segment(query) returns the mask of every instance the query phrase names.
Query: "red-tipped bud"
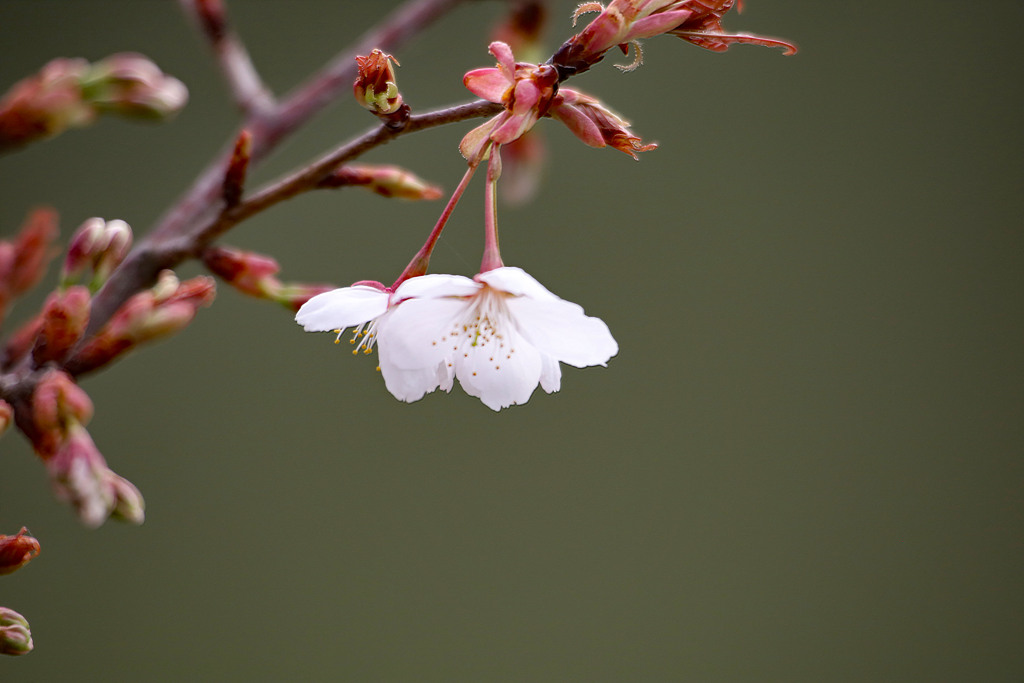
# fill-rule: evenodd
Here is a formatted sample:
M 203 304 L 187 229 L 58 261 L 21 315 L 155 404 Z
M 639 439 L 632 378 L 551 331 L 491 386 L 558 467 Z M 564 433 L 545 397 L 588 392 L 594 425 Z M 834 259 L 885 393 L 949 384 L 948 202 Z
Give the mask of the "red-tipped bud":
M 28 622 L 22 615 L 6 607 L 0 607 L 0 654 L 17 656 L 26 654 L 33 649 L 33 643 Z
M 346 186 L 359 186 L 385 197 L 418 200 L 432 200 L 441 197 L 443 193 L 440 187 L 431 184 L 412 173 L 397 166 L 383 165 L 348 165 L 340 168 L 321 182 L 321 186 L 334 188 Z
M 94 108 L 82 99 L 80 80 L 88 69 L 88 62 L 80 59 L 56 59 L 44 66 L 38 73 L 19 82 L 0 100 L 0 151 L 16 148 L 35 140 L 48 138 L 72 127 L 80 127 L 92 123 L 96 116 Z
M 22 527 L 20 531 L 15 536 L 0 535 L 0 575 L 12 573 L 22 567 L 40 553 L 40 544 L 38 540 L 31 536 L 26 528 Z
M 34 423 L 39 430 L 61 430 L 70 420 L 87 425 L 93 414 L 93 404 L 88 396 L 67 373 L 59 370 L 50 370 L 43 375 L 36 385 L 32 400 Z
M 221 0 L 196 0 L 195 7 L 203 29 L 211 38 L 215 42 L 219 41 L 223 36 L 226 30 L 226 13 L 223 4 Z
M 391 56 L 378 49 L 374 49 L 368 56 L 356 56 L 358 72 L 353 88 L 356 100 L 362 106 L 378 116 L 387 116 L 395 114 L 402 108 L 403 100 L 397 85 L 394 67 L 398 62 Z
M 132 53 L 119 53 L 108 57 L 92 65 L 83 78 L 81 84 L 84 99 L 100 111 L 114 113 L 132 118 L 163 119 L 170 117 L 184 107 L 188 99 L 188 91 L 184 84 L 161 71 L 159 67 L 143 55 Z
M 279 265 L 272 257 L 229 247 L 218 246 L 205 250 L 202 257 L 204 263 L 210 271 L 244 293 L 264 299 L 269 292 L 281 284 L 273 276 L 279 272 Z
M 77 281 L 80 276 L 92 268 L 106 238 L 106 222 L 101 218 L 96 217 L 88 219 L 77 228 L 70 241 L 61 274 L 61 284 L 65 287 Z
M 65 290 L 51 293 L 45 302 L 41 316 L 42 324 L 33 349 L 33 359 L 38 367 L 50 361 L 60 362 L 81 337 L 88 322 L 90 309 L 90 292 L 83 286 L 74 286 Z
M 252 145 L 252 135 L 246 130 L 242 130 L 237 139 L 225 173 L 222 189 L 222 195 L 228 208 L 232 207 L 238 204 L 242 196 L 251 155 Z
M 610 146 L 638 159 L 637 152 L 654 150 L 658 144 L 644 144 L 641 139 L 630 131 L 628 122 L 602 104 L 599 100 L 574 90 L 562 88 L 556 98 L 556 105 L 550 109 L 551 116 L 563 122 L 577 137 L 590 146 L 597 147 Z
M 12 366 L 32 350 L 43 324 L 43 317 L 40 313 L 26 322 L 8 337 L 0 355 L 0 368 L 5 369 Z
M 54 253 L 51 247 L 58 234 L 56 211 L 45 207 L 32 210 L 8 251 L 11 255 L 0 259 L 7 262 L 1 266 L 5 272 L 0 273 L 3 277 L 0 288 L 5 289 L 9 297 L 13 298 L 27 291 L 41 280 Z
M 13 408 L 10 404 L 0 399 L 0 435 L 6 432 L 13 420 L 14 415 Z
M 50 370 L 38 381 L 31 399 L 31 421 L 19 421 L 19 425 L 32 442 L 34 450 L 44 459 L 51 457 L 59 449 L 65 438 L 70 425 L 88 423 L 93 413 L 93 406 L 90 398 L 71 378 L 67 373 L 57 370 Z
M 210 304 L 215 296 L 215 284 L 212 278 L 202 276 L 181 282 L 169 271 L 163 271 L 152 289 L 137 294 L 124 303 L 98 334 L 86 343 L 65 365 L 68 371 L 76 375 L 93 370 L 108 363 L 140 343 L 172 334 L 186 327 L 194 318 L 199 308 Z
M 109 516 L 139 524 L 144 520 L 144 504 L 138 490 L 126 480 L 110 470 L 86 429 L 77 423 L 69 425 L 65 439 L 56 453 L 45 461 L 55 493 L 60 500 L 68 502 L 74 507 L 79 518 L 85 525 L 94 528 L 101 525 Z
M 336 289 L 334 285 L 290 283 L 283 284 L 275 276 L 279 271 L 278 262 L 269 256 L 228 247 L 219 246 L 205 250 L 202 257 L 205 264 L 213 273 L 244 293 L 252 296 L 277 302 L 294 311 L 311 298 L 317 294 Z

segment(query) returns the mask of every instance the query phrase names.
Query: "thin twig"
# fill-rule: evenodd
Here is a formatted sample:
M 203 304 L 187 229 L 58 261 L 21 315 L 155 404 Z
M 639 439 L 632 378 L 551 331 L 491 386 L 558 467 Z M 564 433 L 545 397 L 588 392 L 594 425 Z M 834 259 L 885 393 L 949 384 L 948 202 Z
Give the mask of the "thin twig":
M 367 33 L 353 48 L 343 51 L 316 75 L 285 98 L 267 116 L 249 117 L 242 125 L 252 136 L 250 168 L 254 168 L 283 140 L 329 103 L 354 80 L 356 68 L 354 56 L 377 47 L 393 50 L 464 0 L 410 0 L 397 8 L 376 27 Z M 227 146 L 201 173 L 180 199 L 174 203 L 92 299 L 88 326 L 83 339 L 87 339 L 96 333 L 131 295 L 152 284 L 161 269 L 170 267 L 197 253 L 194 245 L 186 249 L 180 237 L 200 222 L 204 216 L 212 216 L 220 201 L 224 173 L 233 151 L 234 135 Z
M 210 43 L 235 103 L 248 117 L 258 117 L 269 113 L 275 105 L 274 99 L 255 68 L 243 43 L 229 26 L 221 0 L 179 0 L 184 10 L 193 17 L 203 34 Z

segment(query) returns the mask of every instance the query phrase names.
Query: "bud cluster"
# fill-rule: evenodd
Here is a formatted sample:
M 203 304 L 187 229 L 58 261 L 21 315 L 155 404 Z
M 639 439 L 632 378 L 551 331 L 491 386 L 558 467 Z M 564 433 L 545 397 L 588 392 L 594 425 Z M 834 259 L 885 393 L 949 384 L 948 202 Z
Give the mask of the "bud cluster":
M 0 101 L 0 151 L 16 148 L 35 140 L 51 137 L 68 129 L 91 125 L 100 113 L 112 113 L 131 118 L 161 120 L 173 115 L 187 103 L 188 91 L 180 81 L 165 74 L 146 57 L 133 53 L 118 53 L 92 64 L 83 59 L 57 59 L 48 63 L 37 73 L 16 84 Z
M 132 243 L 132 231 L 124 221 L 90 218 L 72 236 L 62 266 L 59 286 L 47 296 L 40 311 L 5 339 L 0 356 L 0 372 L 5 373 L 0 388 L 0 434 L 12 423 L 27 437 L 47 468 L 56 496 L 70 503 L 87 526 L 97 526 L 109 517 L 141 524 L 144 517 L 142 497 L 132 484 L 110 470 L 85 427 L 93 415 L 93 403 L 73 378 L 104 366 L 141 343 L 176 332 L 192 321 L 199 307 L 211 303 L 215 290 L 212 278 L 200 277 L 180 283 L 171 271 L 163 271 L 155 286 L 130 298 L 98 332 L 86 338 L 93 293 L 102 286 L 127 255 Z M 46 208 L 33 211 L 18 235 L 10 241 L 0 241 L 0 322 L 10 303 L 40 281 L 52 256 L 57 232 L 55 212 Z M 0 537 L 0 571 L 11 565 L 11 541 Z M 25 544 L 30 537 L 20 536 L 17 543 Z

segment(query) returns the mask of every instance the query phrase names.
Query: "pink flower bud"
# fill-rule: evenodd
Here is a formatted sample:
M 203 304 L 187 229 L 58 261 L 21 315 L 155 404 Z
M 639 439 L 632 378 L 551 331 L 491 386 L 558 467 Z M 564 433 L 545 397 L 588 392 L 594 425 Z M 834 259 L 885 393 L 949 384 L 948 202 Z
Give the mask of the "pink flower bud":
M 51 293 L 44 305 L 41 317 L 42 324 L 33 349 L 33 359 L 38 367 L 48 362 L 60 362 L 81 337 L 88 322 L 90 309 L 90 293 L 84 286 L 74 286 L 65 290 Z
M 67 286 L 75 281 L 87 270 L 93 267 L 97 254 L 101 249 L 105 239 L 106 223 L 102 218 L 95 217 L 88 219 L 77 228 L 70 241 L 61 274 L 62 286 Z
M 225 173 L 222 188 L 222 195 L 227 207 L 232 207 L 238 204 L 243 194 L 247 172 L 251 157 L 252 147 L 252 134 L 246 130 L 242 130 L 237 139 Z
M 393 57 L 375 48 L 368 56 L 356 56 L 358 72 L 353 88 L 356 100 L 360 105 L 377 115 L 390 115 L 399 111 L 403 104 L 403 100 L 398 88 L 394 68 L 398 63 Z
M 126 480 L 110 470 L 86 429 L 79 424 L 72 423 L 60 448 L 46 463 L 56 496 L 74 507 L 81 521 L 87 526 L 94 528 L 100 525 L 110 516 L 139 524 L 144 520 L 144 504 L 138 490 Z
M 273 276 L 280 270 L 277 262 L 269 256 L 228 247 L 213 247 L 204 251 L 202 258 L 204 263 L 210 271 L 244 293 L 261 298 L 265 297 L 269 290 L 280 284 Z
M 141 343 L 177 332 L 189 324 L 194 318 L 199 308 L 210 304 L 215 296 L 215 284 L 212 278 L 203 275 L 180 283 L 172 271 L 163 271 L 154 287 L 150 290 L 138 293 L 123 304 L 96 336 L 89 340 L 65 365 L 68 371 L 76 375 L 93 370 L 106 364 Z
M 341 167 L 321 182 L 321 186 L 334 188 L 352 185 L 363 187 L 381 196 L 417 200 L 432 200 L 441 197 L 443 193 L 440 187 L 428 183 L 414 174 L 397 166 L 385 165 L 359 165 L 355 164 Z
M 14 415 L 13 407 L 8 403 L 6 401 L 0 400 L 0 436 L 8 429 L 13 419 Z
M 54 254 L 51 247 L 58 234 L 56 212 L 48 207 L 34 209 L 29 215 L 13 243 L 12 257 L 7 256 L 6 272 L 0 285 L 7 292 L 9 297 L 13 298 L 31 289 L 44 275 L 48 265 Z
M 9 655 L 25 655 L 33 649 L 33 643 L 28 622 L 22 615 L 6 607 L 0 607 L 0 654 Z
M 15 536 L 0 535 L 0 575 L 12 573 L 22 567 L 40 553 L 40 544 L 37 539 L 28 534 L 28 530 L 24 526 Z
M 95 262 L 93 279 L 90 287 L 94 292 L 108 279 L 110 275 L 126 256 L 132 245 L 133 237 L 130 226 L 123 220 L 116 219 L 106 223 L 104 237 L 101 248 L 97 254 Z
M 41 313 L 21 325 L 17 330 L 10 334 L 3 347 L 0 357 L 0 368 L 7 368 L 11 367 L 31 351 L 42 327 L 43 321 Z
M 83 101 L 79 81 L 88 68 L 88 62 L 80 59 L 57 59 L 48 63 L 38 73 L 19 82 L 0 100 L 0 150 L 16 148 L 32 141 L 53 136 L 69 128 L 88 125 L 95 119 L 96 113 L 93 107 Z
M 63 431 L 71 421 L 87 425 L 93 414 L 93 404 L 88 396 L 67 373 L 60 370 L 50 370 L 43 375 L 36 385 L 32 400 L 33 421 L 36 428 L 42 432 Z M 44 457 L 48 453 L 41 453 Z
M 84 76 L 81 83 L 83 98 L 98 110 L 135 118 L 160 119 L 168 118 L 184 107 L 188 99 L 187 87 L 178 80 L 165 74 L 151 61 L 143 55 L 132 53 L 119 53 L 108 57 L 92 65 Z

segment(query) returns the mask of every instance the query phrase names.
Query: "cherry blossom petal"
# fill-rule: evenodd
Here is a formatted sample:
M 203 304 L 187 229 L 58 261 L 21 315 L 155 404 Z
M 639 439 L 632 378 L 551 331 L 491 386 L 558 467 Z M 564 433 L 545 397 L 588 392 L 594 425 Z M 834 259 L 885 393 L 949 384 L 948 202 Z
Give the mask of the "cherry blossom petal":
M 465 135 L 461 141 L 459 147 L 461 153 L 466 159 L 471 161 L 479 157 L 484 147 L 490 143 L 490 137 L 493 130 L 498 126 L 505 122 L 509 115 L 508 111 L 503 111 L 483 124 L 475 128 Z
M 496 59 L 498 63 L 498 68 L 506 75 L 507 83 L 511 83 L 514 81 L 515 67 L 515 62 L 512 50 L 506 43 L 499 41 L 494 41 L 489 46 L 489 51 Z
M 543 390 L 548 393 L 559 391 L 560 387 L 561 371 L 559 362 L 550 356 L 545 354 L 541 354 L 542 364 L 542 369 L 540 379 L 540 384 Z
M 361 285 L 337 289 L 316 295 L 300 307 L 294 319 L 307 331 L 331 331 L 360 325 L 382 315 L 387 311 L 389 294 L 375 288 Z
M 680 25 L 694 13 L 689 10 L 673 10 L 650 15 L 633 23 L 624 37 L 622 42 L 661 35 Z
M 407 299 L 394 308 L 382 322 L 378 331 L 377 347 L 380 354 L 381 370 L 386 378 L 390 368 L 409 370 L 436 367 L 458 349 L 459 344 L 458 331 L 457 323 L 466 312 L 466 302 L 459 298 L 444 297 L 435 299 Z
M 507 119 L 494 129 L 490 136 L 491 140 L 499 144 L 507 144 L 517 139 L 523 134 L 532 128 L 538 119 L 535 111 L 528 111 L 524 114 L 520 115 L 511 115 Z
M 478 96 L 494 103 L 502 103 L 505 94 L 514 82 L 507 78 L 503 72 L 496 68 L 491 67 L 472 70 L 466 73 L 463 79 L 464 86 Z
M 598 148 L 605 147 L 606 143 L 600 129 L 593 120 L 574 107 L 567 105 L 553 106 L 549 111 L 552 117 L 566 125 L 573 134 L 587 145 Z
M 565 300 L 542 301 L 528 297 L 516 297 L 506 302 L 525 339 L 536 347 L 540 352 L 551 356 L 557 360 L 578 367 L 597 365 L 606 365 L 607 361 L 618 352 L 618 346 L 605 323 L 598 318 L 587 316 L 579 305 Z
M 412 278 L 403 282 L 396 290 L 392 298 L 392 304 L 411 298 L 430 298 L 471 296 L 479 291 L 481 285 L 469 278 L 463 276 L 443 274 L 429 274 Z
M 476 280 L 504 292 L 518 296 L 526 296 L 538 299 L 560 300 L 557 296 L 549 291 L 538 281 L 520 268 L 516 267 L 504 266 L 477 275 Z
M 440 388 L 447 392 L 453 387 L 452 374 L 443 363 L 432 368 L 404 369 L 389 367 L 387 372 L 384 371 L 384 361 L 381 360 L 381 370 L 387 390 L 394 396 L 400 400 L 411 403 L 419 400 L 428 393 Z
M 503 340 L 493 339 L 486 343 L 464 340 L 455 359 L 456 375 L 466 393 L 479 398 L 486 405 L 496 411 L 508 406 L 527 402 L 540 381 L 543 364 L 541 354 L 521 337 L 513 327 L 497 329 Z

